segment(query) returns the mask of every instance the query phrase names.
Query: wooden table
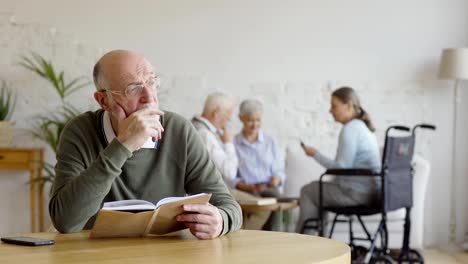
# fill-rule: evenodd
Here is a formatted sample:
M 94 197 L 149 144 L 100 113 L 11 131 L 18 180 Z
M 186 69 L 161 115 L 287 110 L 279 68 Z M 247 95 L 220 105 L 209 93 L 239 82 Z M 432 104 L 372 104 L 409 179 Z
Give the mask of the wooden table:
M 0 263 L 32 263 L 36 264 L 47 263 L 97 263 L 101 264 L 112 263 L 185 263 L 195 264 L 226 263 L 266 263 L 270 264 L 301 263 L 350 263 L 350 248 L 342 242 L 314 236 L 290 233 L 259 231 L 241 230 L 226 236 L 211 240 L 198 240 L 185 231 L 182 235 L 166 237 L 129 238 L 107 239 L 88 239 L 89 233 L 85 232 L 70 234 L 46 233 L 35 233 L 26 235 L 41 238 L 54 239 L 57 243 L 51 246 L 31 247 L 0 243 Z
M 274 204 L 266 205 L 240 204 L 243 214 L 244 219 L 246 219 L 248 214 L 251 213 L 261 211 L 266 211 L 277 212 L 276 217 L 279 219 L 276 219 L 276 223 L 282 223 L 277 226 L 275 225 L 273 228 L 274 231 L 286 231 L 289 224 L 290 216 L 288 211 L 297 207 L 298 207 L 298 201 L 292 201 L 290 202 L 279 202 Z M 286 211 L 286 215 L 284 214 Z
M 0 148 L 0 169 L 7 170 L 28 170 L 30 173 L 30 182 L 29 186 L 30 190 L 30 206 L 31 232 L 36 232 L 36 220 L 38 217 L 38 230 L 43 231 L 43 189 L 40 183 L 32 181 L 40 176 L 41 178 L 43 159 L 43 149 L 30 149 L 8 148 Z M 36 213 L 36 207 L 38 207 L 38 213 Z

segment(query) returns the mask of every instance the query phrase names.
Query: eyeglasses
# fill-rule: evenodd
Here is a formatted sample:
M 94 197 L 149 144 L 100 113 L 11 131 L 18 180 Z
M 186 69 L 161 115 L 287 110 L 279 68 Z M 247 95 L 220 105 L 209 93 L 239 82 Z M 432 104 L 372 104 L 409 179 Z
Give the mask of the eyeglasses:
M 123 91 L 116 91 L 108 89 L 104 89 L 98 90 L 102 92 L 106 91 L 114 94 L 118 94 L 123 95 L 129 99 L 132 99 L 137 98 L 141 96 L 145 88 L 145 87 L 150 88 L 151 91 L 154 92 L 160 87 L 160 79 L 157 77 L 152 77 L 147 81 L 143 84 L 132 84 L 128 85 L 126 89 Z

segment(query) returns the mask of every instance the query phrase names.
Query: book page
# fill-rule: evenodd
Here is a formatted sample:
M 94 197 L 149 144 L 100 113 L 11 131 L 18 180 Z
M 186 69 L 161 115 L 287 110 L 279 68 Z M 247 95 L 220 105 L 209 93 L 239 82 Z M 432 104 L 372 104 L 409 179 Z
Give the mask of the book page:
M 184 212 L 183 207 L 184 204 L 204 204 L 208 203 L 211 197 L 211 194 L 202 193 L 200 194 L 184 197 L 177 197 L 182 199 L 177 199 L 170 202 L 165 202 L 156 210 L 158 213 L 157 215 L 150 224 L 151 228 L 148 229 L 146 233 L 156 235 L 167 234 L 165 233 L 173 232 L 179 230 L 187 228 L 182 222 L 177 222 L 175 219 L 176 216 Z
M 207 195 L 206 193 L 202 193 L 198 194 L 189 196 L 179 197 L 167 197 L 162 199 L 156 204 L 156 208 L 159 208 L 160 206 L 165 204 L 174 202 L 184 200 Z
M 102 210 L 124 211 L 138 211 L 153 210 L 157 207 L 154 204 L 148 201 L 142 200 L 120 200 L 122 201 L 117 201 L 104 203 Z

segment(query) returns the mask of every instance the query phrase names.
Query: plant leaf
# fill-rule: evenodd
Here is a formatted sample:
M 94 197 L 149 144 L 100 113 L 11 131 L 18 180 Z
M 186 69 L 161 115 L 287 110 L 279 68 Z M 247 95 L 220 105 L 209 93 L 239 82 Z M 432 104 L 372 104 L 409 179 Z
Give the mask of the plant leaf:
M 16 95 L 13 90 L 8 87 L 6 81 L 2 80 L 2 85 L 0 89 L 0 121 L 3 120 L 9 120 L 16 105 L 17 98 Z

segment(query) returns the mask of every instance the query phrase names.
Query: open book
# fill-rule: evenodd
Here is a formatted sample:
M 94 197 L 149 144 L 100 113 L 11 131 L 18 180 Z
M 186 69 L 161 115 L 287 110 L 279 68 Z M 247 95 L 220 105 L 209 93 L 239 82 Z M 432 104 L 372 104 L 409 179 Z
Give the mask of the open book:
M 126 200 L 104 203 L 103 207 L 98 213 L 97 218 L 90 234 L 90 238 L 119 237 L 137 237 L 151 235 L 161 235 L 187 228 L 184 224 L 176 221 L 175 217 L 184 212 L 182 208 L 183 204 L 207 204 L 212 194 L 201 193 L 195 195 L 183 197 L 168 197 L 161 200 L 155 205 L 150 202 L 142 200 Z

